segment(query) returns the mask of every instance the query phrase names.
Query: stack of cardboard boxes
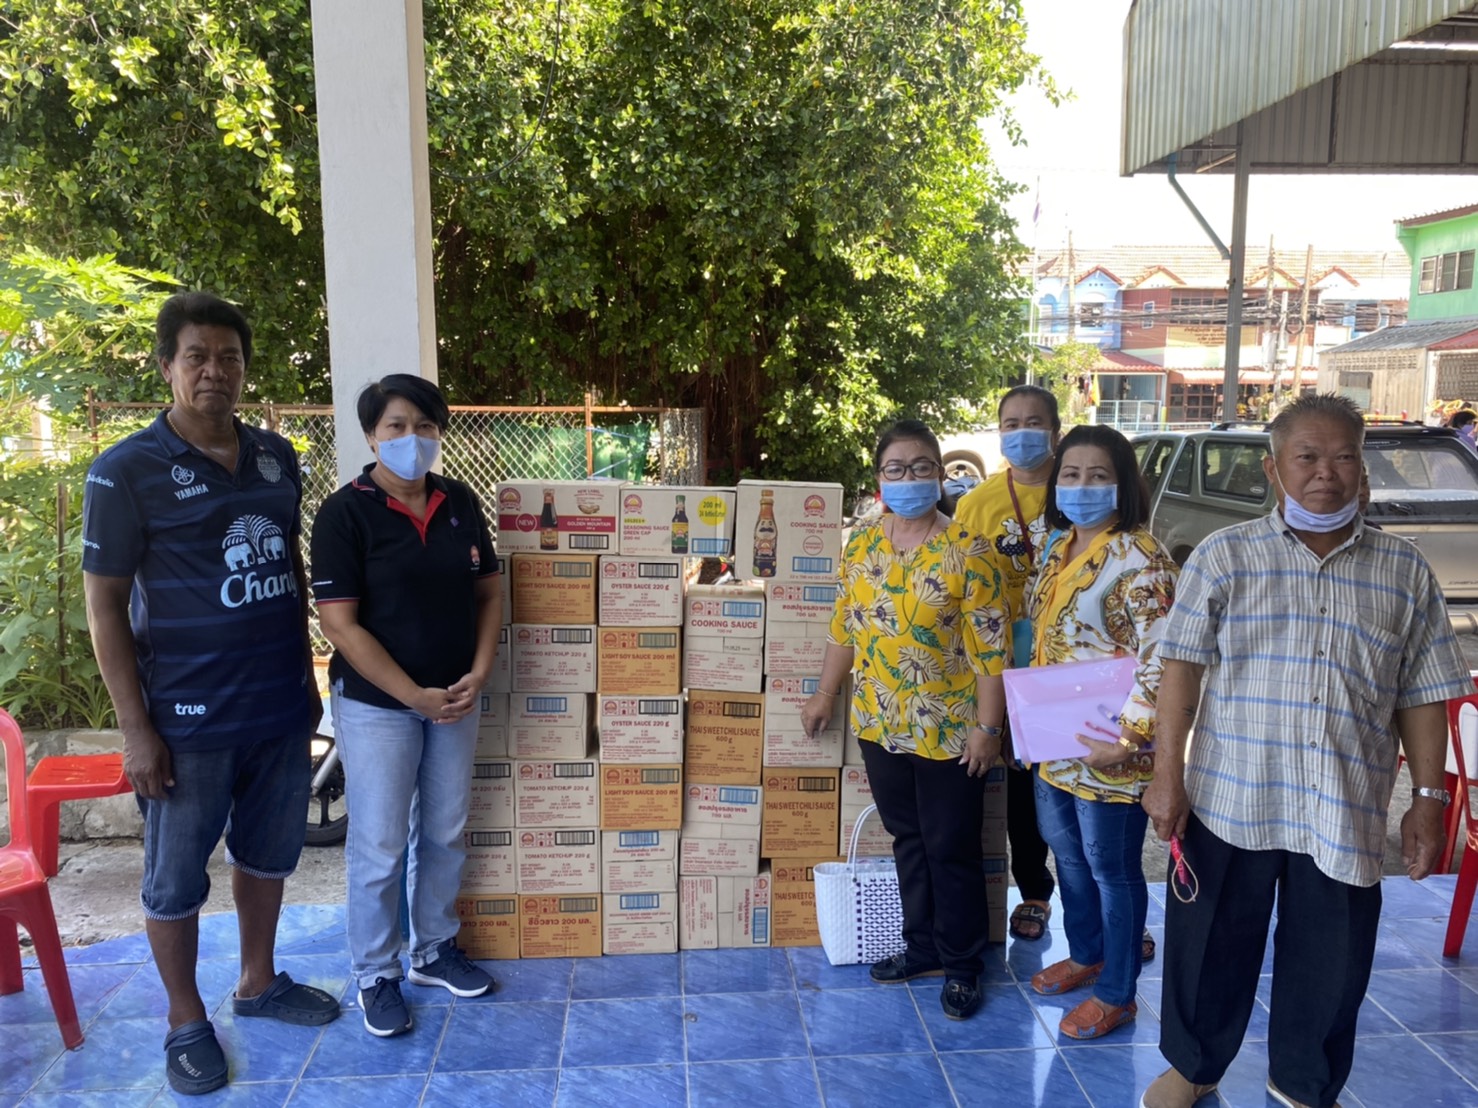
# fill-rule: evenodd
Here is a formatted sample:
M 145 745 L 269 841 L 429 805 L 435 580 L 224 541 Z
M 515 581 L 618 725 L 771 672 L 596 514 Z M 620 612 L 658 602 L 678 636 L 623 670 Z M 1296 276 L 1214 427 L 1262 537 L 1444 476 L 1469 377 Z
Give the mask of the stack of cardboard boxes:
M 854 821 L 871 799 L 857 744 L 846 732 L 845 690 L 837 697 L 830 725 L 812 737 L 801 728 L 800 707 L 816 690 L 824 657 L 842 543 L 841 486 L 742 481 L 737 489 L 678 488 L 593 482 L 515 482 L 499 485 L 497 547 L 504 560 L 505 603 L 498 662 L 483 698 L 462 898 L 462 944 L 474 958 L 496 958 L 663 952 L 691 948 L 816 944 L 813 867 L 844 854 Z M 733 557 L 737 582 L 709 587 L 687 583 L 699 556 Z M 983 832 L 988 854 L 1004 852 L 1003 791 L 997 785 Z M 864 834 L 863 853 L 888 853 L 891 842 L 874 819 Z M 1004 858 L 999 858 L 999 897 L 991 906 L 1004 934 Z

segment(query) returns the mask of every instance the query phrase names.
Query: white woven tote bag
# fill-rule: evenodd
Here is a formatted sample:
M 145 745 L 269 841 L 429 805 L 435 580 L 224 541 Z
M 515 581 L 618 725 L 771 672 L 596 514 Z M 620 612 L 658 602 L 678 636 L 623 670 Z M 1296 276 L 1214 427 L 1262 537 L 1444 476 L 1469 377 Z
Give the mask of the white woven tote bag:
M 814 868 L 814 885 L 818 925 L 823 950 L 832 965 L 872 963 L 904 951 L 902 908 L 894 858 L 857 859 L 860 832 L 864 821 L 878 812 L 875 804 L 862 811 L 854 826 L 846 862 L 821 863 Z

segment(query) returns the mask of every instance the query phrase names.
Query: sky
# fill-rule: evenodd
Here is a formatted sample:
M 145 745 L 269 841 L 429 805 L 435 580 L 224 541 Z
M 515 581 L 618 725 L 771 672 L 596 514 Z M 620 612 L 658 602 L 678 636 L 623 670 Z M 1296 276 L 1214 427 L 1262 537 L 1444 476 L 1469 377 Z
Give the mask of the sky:
M 1039 55 L 1059 86 L 1072 89 L 1075 99 L 1055 109 L 1038 88 L 1021 90 L 1011 101 L 1028 143 L 1012 148 L 998 127 L 985 126 L 995 161 L 1009 178 L 1029 186 L 1009 204 L 1023 242 L 1044 252 L 1063 247 L 1070 229 L 1076 246 L 1203 244 L 1210 241 L 1160 173 L 1124 179 L 1118 175 L 1123 32 L 1130 0 L 1023 0 L 1028 26 L 1028 49 Z M 1247 238 L 1250 253 L 1265 251 L 1270 235 L 1279 249 L 1399 249 L 1391 227 L 1396 219 L 1478 202 L 1478 179 L 1459 176 L 1299 176 L 1254 174 L 1250 177 Z M 1202 174 L 1180 180 L 1225 243 L 1231 240 L 1232 175 Z M 1041 215 L 1034 232 L 1031 220 L 1040 180 Z

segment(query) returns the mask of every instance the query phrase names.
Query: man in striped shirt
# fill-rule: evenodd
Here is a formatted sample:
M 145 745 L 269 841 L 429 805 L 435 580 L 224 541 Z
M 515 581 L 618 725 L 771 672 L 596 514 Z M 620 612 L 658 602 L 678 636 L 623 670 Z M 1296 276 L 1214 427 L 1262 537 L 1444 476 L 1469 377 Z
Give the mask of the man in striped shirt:
M 1436 579 L 1415 546 L 1365 526 L 1357 511 L 1365 423 L 1358 407 L 1343 397 L 1310 394 L 1292 403 L 1270 425 L 1272 453 L 1263 464 L 1279 505 L 1274 514 L 1212 534 L 1188 559 L 1161 647 L 1165 668 L 1159 694 L 1156 778 L 1142 799 L 1161 840 L 1177 838 L 1200 883 L 1197 895 L 1168 897 L 1161 1050 L 1171 1065 L 1144 1093 L 1143 1108 L 1186 1108 L 1211 1093 L 1239 1050 L 1253 1005 L 1275 898 L 1278 911 L 1269 1036 L 1269 1094 L 1283 1106 L 1333 1106 L 1351 1068 L 1358 1010 L 1367 985 L 1376 943 L 1387 816 L 1397 770 L 1398 735 L 1412 773 L 1413 802 L 1401 825 L 1404 859 L 1413 880 L 1432 873 L 1444 841 L 1445 700 L 1472 690 Z

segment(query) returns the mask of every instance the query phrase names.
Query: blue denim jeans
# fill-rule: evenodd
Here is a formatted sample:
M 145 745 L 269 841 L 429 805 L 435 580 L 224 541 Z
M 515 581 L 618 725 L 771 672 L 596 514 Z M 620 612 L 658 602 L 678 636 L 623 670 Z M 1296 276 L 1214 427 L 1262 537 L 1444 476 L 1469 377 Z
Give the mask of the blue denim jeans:
M 1056 859 L 1059 891 L 1071 959 L 1082 965 L 1105 963 L 1093 992 L 1104 1004 L 1123 1006 L 1135 999 L 1141 963 L 1141 940 L 1146 918 L 1148 894 L 1141 861 L 1148 816 L 1141 805 L 1081 799 L 1036 777 L 1035 782 L 1038 826 Z
M 453 724 L 435 724 L 412 711 L 379 708 L 346 697 L 335 687 L 332 706 L 336 737 L 345 769 L 349 826 L 346 848 L 347 880 L 347 934 L 357 987 L 370 988 L 377 978 L 401 979 L 399 909 L 402 866 L 406 865 L 411 963 L 418 968 L 435 959 L 440 945 L 457 936 L 460 926 L 455 907 L 465 856 L 463 830 L 467 818 L 478 717 L 475 712 Z

